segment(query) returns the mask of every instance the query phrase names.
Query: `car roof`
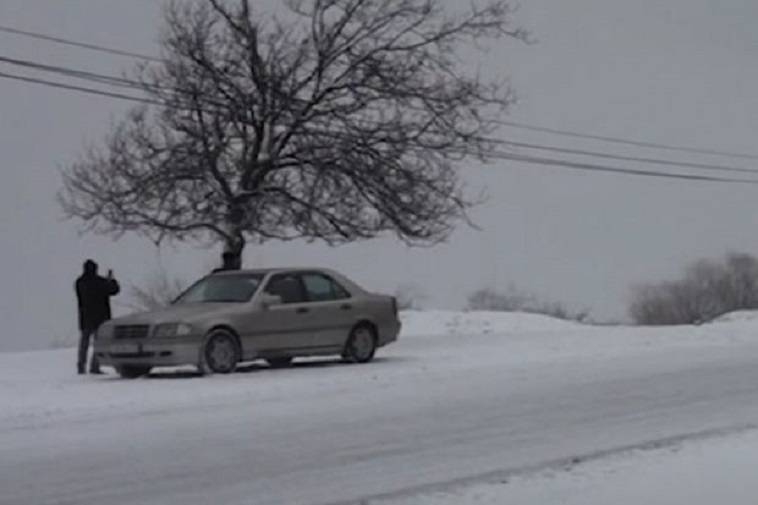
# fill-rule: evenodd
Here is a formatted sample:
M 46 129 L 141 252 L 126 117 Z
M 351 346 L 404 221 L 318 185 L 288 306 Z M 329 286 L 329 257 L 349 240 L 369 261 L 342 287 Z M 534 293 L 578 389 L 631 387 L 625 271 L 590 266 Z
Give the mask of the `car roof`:
M 277 268 L 245 269 L 235 270 L 225 270 L 214 272 L 211 275 L 265 275 L 283 272 L 318 272 L 333 273 L 333 271 L 327 268 L 313 267 L 279 267 Z

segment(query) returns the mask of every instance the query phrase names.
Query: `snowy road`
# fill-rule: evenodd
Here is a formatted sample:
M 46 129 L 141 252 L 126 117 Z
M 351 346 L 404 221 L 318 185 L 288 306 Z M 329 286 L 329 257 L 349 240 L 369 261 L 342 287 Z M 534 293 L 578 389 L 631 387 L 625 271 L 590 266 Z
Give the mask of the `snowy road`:
M 441 330 L 422 320 L 413 328 L 428 326 L 435 336 L 410 335 L 381 353 L 379 360 L 367 366 L 349 366 L 332 362 L 305 365 L 275 372 L 255 365 L 231 377 L 193 378 L 173 373 L 136 381 L 82 378 L 71 375 L 71 351 L 0 356 L 0 504 L 19 504 L 318 504 L 347 502 L 415 490 L 490 473 L 540 467 L 551 462 L 678 436 L 758 424 L 758 339 L 753 337 L 756 323 L 669 329 L 589 328 L 550 321 L 515 319 L 467 326 L 456 320 Z M 30 360 L 38 361 L 34 373 L 27 366 Z

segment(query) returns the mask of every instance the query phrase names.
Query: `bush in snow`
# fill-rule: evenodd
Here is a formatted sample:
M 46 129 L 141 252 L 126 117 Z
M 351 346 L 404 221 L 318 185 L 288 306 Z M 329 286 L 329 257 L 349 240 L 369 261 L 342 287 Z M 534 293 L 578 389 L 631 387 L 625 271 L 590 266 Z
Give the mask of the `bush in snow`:
M 588 319 L 589 310 L 574 312 L 568 309 L 561 302 L 541 300 L 533 294 L 525 292 L 511 285 L 506 292 L 502 292 L 491 289 L 481 289 L 474 292 L 467 299 L 467 310 L 506 312 L 522 312 L 542 314 L 561 319 L 584 322 Z
M 140 311 L 148 311 L 153 310 L 167 306 L 183 292 L 189 285 L 189 283 L 178 278 L 172 277 L 161 267 L 155 272 L 147 277 L 145 282 L 141 285 L 134 285 L 130 286 L 129 293 L 131 301 L 128 305 L 129 309 Z
M 758 258 L 747 254 L 730 253 L 720 261 L 710 260 L 699 260 L 688 266 L 680 279 L 638 286 L 634 290 L 629 309 L 630 315 L 638 325 L 660 325 L 695 324 L 709 321 L 725 313 L 740 310 L 758 309 Z

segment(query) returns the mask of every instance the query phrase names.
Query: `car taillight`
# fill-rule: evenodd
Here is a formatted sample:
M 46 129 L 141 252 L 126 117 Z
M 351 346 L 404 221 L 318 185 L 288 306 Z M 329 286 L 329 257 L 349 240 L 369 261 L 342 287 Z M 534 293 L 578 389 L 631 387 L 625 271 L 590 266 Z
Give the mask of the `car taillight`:
M 392 304 L 393 312 L 396 317 L 398 317 L 398 306 L 397 299 L 394 297 L 391 298 Z

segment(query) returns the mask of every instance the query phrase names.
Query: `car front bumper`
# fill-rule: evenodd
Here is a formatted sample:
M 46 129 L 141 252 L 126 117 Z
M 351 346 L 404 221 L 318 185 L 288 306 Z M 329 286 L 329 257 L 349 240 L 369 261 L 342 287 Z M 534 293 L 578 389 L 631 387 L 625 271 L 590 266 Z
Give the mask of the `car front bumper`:
M 110 340 L 96 343 L 94 352 L 102 365 L 116 366 L 125 365 L 161 366 L 175 366 L 198 363 L 200 342 L 196 341 L 169 339 L 141 339 L 139 340 Z

